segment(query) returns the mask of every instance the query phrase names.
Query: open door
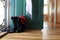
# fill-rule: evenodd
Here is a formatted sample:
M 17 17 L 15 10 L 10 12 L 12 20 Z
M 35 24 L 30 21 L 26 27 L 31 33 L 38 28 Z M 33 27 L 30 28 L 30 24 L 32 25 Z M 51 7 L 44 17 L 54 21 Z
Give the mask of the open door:
M 43 13 L 44 17 L 44 23 L 43 26 L 44 24 L 44 29 L 46 29 L 55 28 L 56 26 L 56 0 L 44 0 L 44 15 Z
M 0 0 L 0 36 L 2 36 L 8 32 L 9 20 L 9 0 Z

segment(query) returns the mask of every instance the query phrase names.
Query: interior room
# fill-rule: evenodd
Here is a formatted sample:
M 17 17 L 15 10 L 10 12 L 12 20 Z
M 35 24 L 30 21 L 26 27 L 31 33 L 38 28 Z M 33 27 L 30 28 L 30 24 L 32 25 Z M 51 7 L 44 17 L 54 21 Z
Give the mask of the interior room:
M 60 13 L 59 15 L 60 11 L 60 0 L 0 0 L 0 40 L 60 40 Z

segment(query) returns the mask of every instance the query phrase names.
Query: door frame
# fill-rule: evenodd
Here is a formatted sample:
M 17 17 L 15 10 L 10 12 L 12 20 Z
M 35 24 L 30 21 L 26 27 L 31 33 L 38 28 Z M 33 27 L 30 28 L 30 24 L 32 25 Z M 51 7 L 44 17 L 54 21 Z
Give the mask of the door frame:
M 5 28 L 6 26 L 8 30 L 10 19 L 10 0 L 5 0 Z

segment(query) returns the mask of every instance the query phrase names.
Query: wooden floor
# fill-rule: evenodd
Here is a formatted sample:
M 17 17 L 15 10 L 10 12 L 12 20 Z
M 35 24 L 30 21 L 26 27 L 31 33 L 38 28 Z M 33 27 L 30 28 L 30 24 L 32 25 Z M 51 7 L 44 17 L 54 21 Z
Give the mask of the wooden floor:
M 6 34 L 8 32 L 0 32 L 0 37 Z
M 0 40 L 60 40 L 60 29 L 51 29 L 49 30 L 41 30 L 43 31 L 37 30 L 32 30 L 27 32 L 17 33 L 10 33 L 8 34 L 2 38 Z
M 45 21 L 44 27 L 45 27 L 42 31 L 40 30 L 31 30 L 26 32 L 18 33 L 10 33 L 5 36 L 2 38 L 0 38 L 0 40 L 60 40 L 60 28 L 54 28 L 52 27 L 51 29 L 47 29 L 49 28 L 49 25 L 47 25 L 51 23 L 46 23 Z M 50 24 L 50 26 L 51 26 L 51 25 Z

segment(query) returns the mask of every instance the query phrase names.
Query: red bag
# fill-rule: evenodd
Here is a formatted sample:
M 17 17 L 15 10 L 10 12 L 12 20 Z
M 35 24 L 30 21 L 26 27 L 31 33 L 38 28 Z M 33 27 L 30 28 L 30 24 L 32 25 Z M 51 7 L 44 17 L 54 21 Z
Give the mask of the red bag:
M 19 16 L 20 19 L 22 24 L 25 24 L 26 23 L 26 19 L 25 16 Z

